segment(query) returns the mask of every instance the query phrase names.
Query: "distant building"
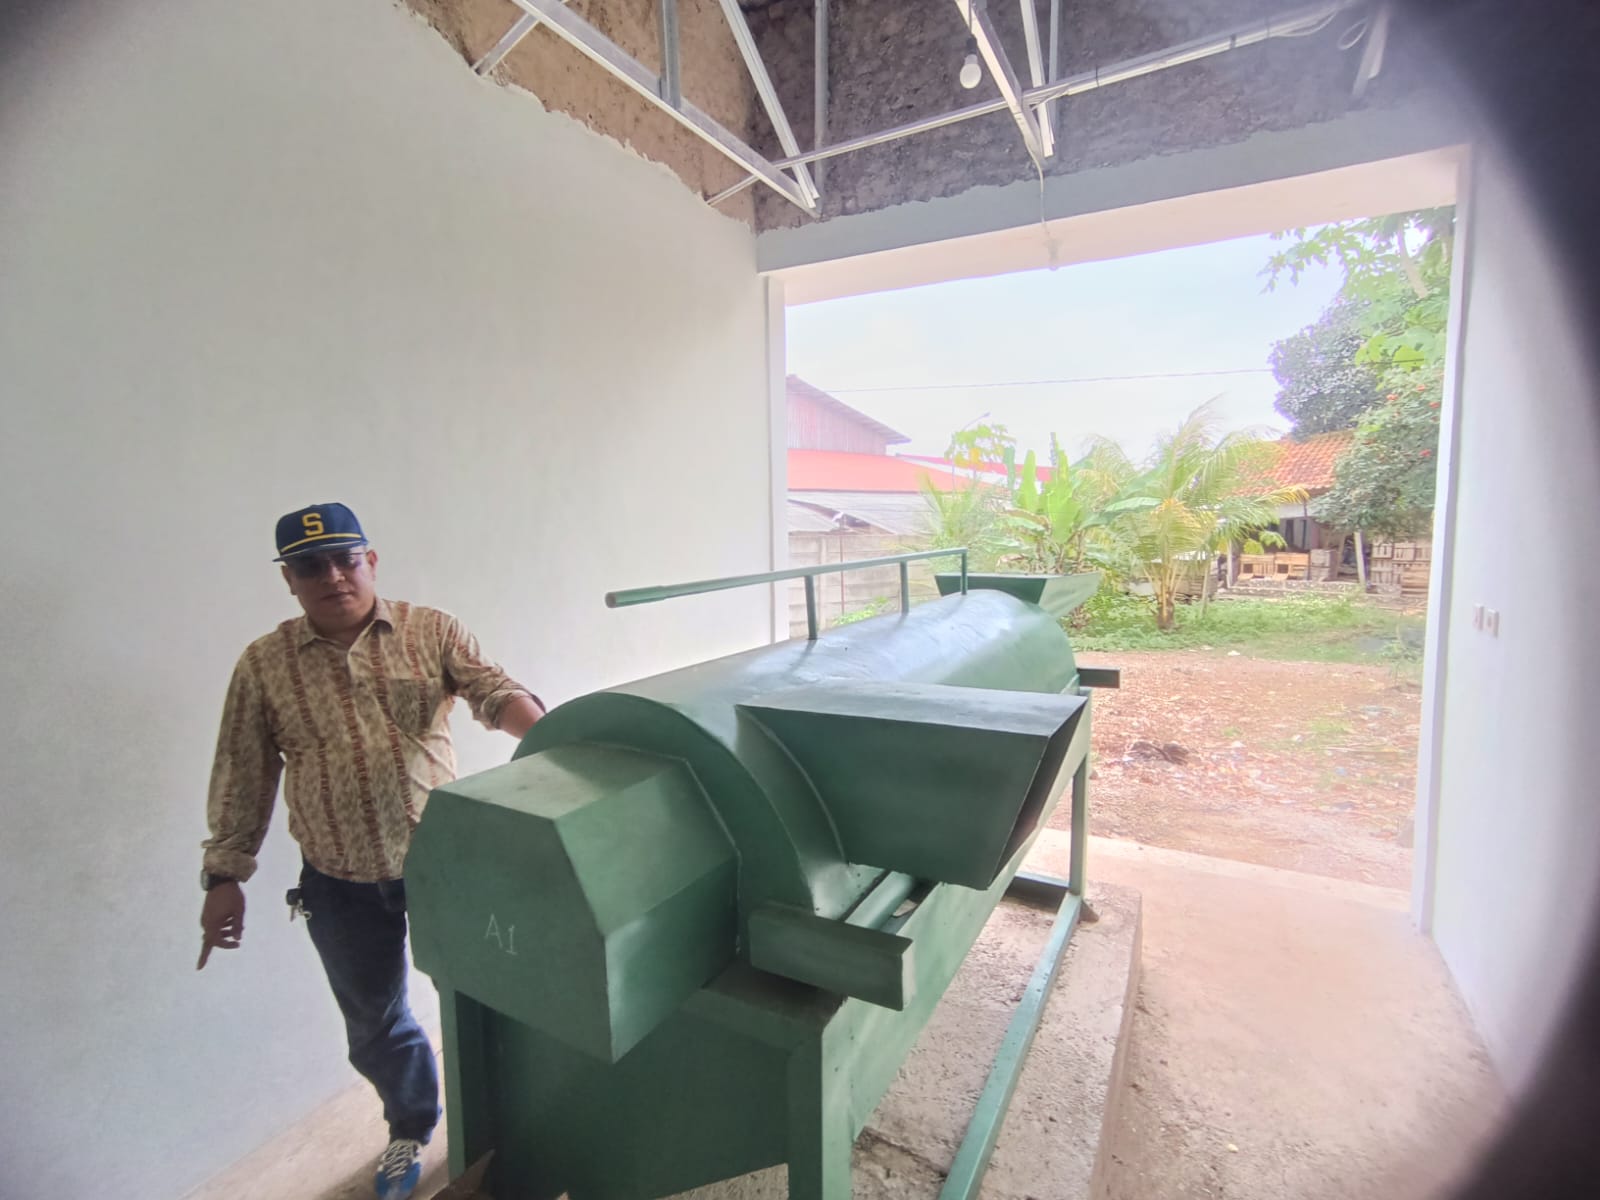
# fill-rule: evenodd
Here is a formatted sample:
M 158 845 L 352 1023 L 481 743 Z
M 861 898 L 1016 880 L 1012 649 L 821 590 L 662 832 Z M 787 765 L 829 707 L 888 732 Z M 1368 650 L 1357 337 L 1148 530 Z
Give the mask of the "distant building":
M 902 552 L 931 531 L 932 521 L 924 487 L 949 492 L 965 484 L 948 462 L 890 456 L 888 448 L 911 440 L 907 437 L 791 374 L 787 381 L 788 544 L 790 565 L 799 566 L 855 560 Z M 889 567 L 820 577 L 817 584 L 820 622 L 825 626 L 842 615 L 867 609 L 881 601 L 899 602 L 898 569 Z M 803 636 L 806 625 L 802 585 L 796 584 L 791 591 L 791 632 Z M 932 594 L 931 570 L 920 566 L 914 572 L 914 592 Z
M 791 374 L 787 379 L 789 532 L 812 534 L 852 533 L 914 537 L 928 532 L 928 506 L 922 492 L 925 482 L 939 490 L 951 490 L 958 484 L 954 477 L 921 460 L 913 461 L 888 455 L 888 448 L 911 440 Z M 803 564 L 791 536 L 791 562 Z M 843 561 L 835 556 L 810 561 Z M 853 552 L 845 556 L 853 558 L 870 556 Z
M 1352 428 L 1313 435 L 1299 442 L 1286 438 L 1277 442 L 1278 458 L 1271 475 L 1280 487 L 1301 487 L 1307 494 L 1307 501 L 1280 507 L 1278 529 L 1288 544 L 1288 550 L 1303 553 L 1333 547 L 1350 532 L 1332 530 L 1318 522 L 1310 513 L 1311 502 L 1332 489 L 1337 462 L 1351 448 L 1355 432 Z

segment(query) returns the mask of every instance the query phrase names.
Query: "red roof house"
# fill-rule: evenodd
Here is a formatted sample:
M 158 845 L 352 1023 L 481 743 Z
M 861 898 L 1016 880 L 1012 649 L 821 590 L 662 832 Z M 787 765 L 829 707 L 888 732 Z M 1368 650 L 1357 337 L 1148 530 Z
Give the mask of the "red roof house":
M 1278 458 L 1270 473 L 1282 487 L 1301 487 L 1313 496 L 1328 491 L 1334 483 L 1336 463 L 1352 446 L 1355 432 L 1352 428 L 1313 435 L 1301 442 L 1285 438 L 1277 442 Z

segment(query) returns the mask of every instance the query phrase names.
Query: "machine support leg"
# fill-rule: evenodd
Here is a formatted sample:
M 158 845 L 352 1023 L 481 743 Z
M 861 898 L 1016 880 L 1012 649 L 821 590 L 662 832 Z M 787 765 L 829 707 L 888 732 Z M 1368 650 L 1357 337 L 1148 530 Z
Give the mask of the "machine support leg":
M 848 1093 L 835 1094 L 824 1074 L 821 1048 L 813 1045 L 798 1050 L 789 1067 L 788 1194 L 790 1200 L 852 1200 L 851 1158 L 854 1138 L 850 1123 Z M 843 1081 L 844 1073 L 836 1073 L 833 1080 Z
M 977 1196 L 1018 1081 L 1082 907 L 1081 896 L 1070 892 L 1064 894 L 1047 944 L 1010 1023 L 975 1110 L 939 1196 L 939 1200 L 973 1200 Z
M 1087 839 L 1087 808 L 1089 763 L 1087 757 L 1074 773 L 1072 782 L 1070 860 L 1068 885 L 1072 894 L 1080 898 L 1084 895 Z
M 489 1059 L 486 1053 L 485 1009 L 475 1001 L 451 989 L 441 989 L 439 993 L 444 1049 L 445 1105 L 448 1116 L 448 1168 L 451 1179 L 458 1179 L 480 1158 L 490 1151 L 488 1079 Z

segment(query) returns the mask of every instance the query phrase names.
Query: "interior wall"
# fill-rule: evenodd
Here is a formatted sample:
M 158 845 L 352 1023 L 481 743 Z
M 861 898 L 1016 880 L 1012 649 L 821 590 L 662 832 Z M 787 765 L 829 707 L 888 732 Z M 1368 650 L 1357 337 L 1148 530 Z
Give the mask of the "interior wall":
M 1442 549 L 1450 578 L 1440 692 L 1442 721 L 1434 831 L 1431 929 L 1502 1073 L 1514 1089 L 1525 1083 L 1559 1013 L 1590 932 L 1600 874 L 1600 805 L 1596 805 L 1592 755 L 1592 681 L 1600 670 L 1600 644 L 1594 636 L 1593 606 L 1600 589 L 1600 562 L 1582 516 L 1600 485 L 1593 377 L 1583 335 L 1573 324 L 1557 252 L 1533 220 L 1513 176 L 1491 152 L 1474 152 L 1466 206 L 1466 288 L 1461 311 L 1453 534 Z M 1498 631 L 1476 627 L 1478 609 L 1498 613 Z
M 271 562 L 273 519 L 302 504 L 341 498 L 360 513 L 380 554 L 380 592 L 454 610 L 494 655 L 550 701 L 767 640 L 771 596 L 738 592 L 613 613 L 601 601 L 609 588 L 757 570 L 773 556 L 765 302 L 748 227 L 710 211 L 672 175 L 531 100 L 479 79 L 422 21 L 387 0 L 288 0 L 250 5 L 148 0 L 138 5 L 56 6 L 51 21 L 27 27 L 0 75 L 0 361 L 7 415 L 0 453 L 3 552 L 5 785 L 0 805 L 0 1002 L 7 1080 L 0 1121 L 6 1195 L 99 1196 L 110 1179 L 122 1200 L 172 1200 L 353 1081 L 336 1012 L 301 924 L 289 925 L 281 898 L 299 866 L 280 813 L 252 885 L 246 944 L 195 973 L 204 797 L 224 686 L 243 645 L 297 610 Z M 512 744 L 456 714 L 464 770 L 504 761 Z

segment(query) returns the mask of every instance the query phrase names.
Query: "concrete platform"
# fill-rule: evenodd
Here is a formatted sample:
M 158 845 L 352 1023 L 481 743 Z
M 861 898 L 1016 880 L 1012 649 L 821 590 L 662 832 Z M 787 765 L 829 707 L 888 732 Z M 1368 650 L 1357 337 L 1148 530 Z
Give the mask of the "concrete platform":
M 1118 1105 L 1108 1145 L 1110 1200 L 1277 1200 L 1281 1197 L 1315 1197 L 1319 1200 L 1402 1200 L 1447 1195 L 1505 1114 L 1506 1100 L 1437 949 L 1411 925 L 1408 894 L 1385 888 L 1122 842 L 1090 839 L 1089 877 L 1139 889 L 1146 923 L 1140 989 L 1133 1016 L 1125 1097 Z
M 1090 903 L 1101 919 L 1075 931 L 1005 1122 L 982 1193 L 988 1200 L 1076 1200 L 1103 1194 L 1108 1161 L 1100 1150 L 1112 1121 L 1137 974 L 1141 920 L 1138 894 L 1129 889 L 1110 885 L 1090 888 Z M 860 1200 L 933 1200 L 955 1154 L 1002 1037 L 1050 931 L 1054 913 L 1009 901 L 998 908 L 855 1148 L 855 1191 Z M 385 1135 L 378 1104 L 364 1083 L 356 1085 L 277 1139 L 190 1195 L 189 1200 L 364 1200 L 371 1195 L 371 1171 Z M 688 1193 L 698 1200 L 780 1200 L 787 1195 L 786 1170 L 780 1167 Z M 421 1196 L 432 1196 L 446 1184 L 442 1135 L 427 1150 Z M 1064 875 L 1065 863 L 1058 848 L 1044 855 L 1044 869 Z

